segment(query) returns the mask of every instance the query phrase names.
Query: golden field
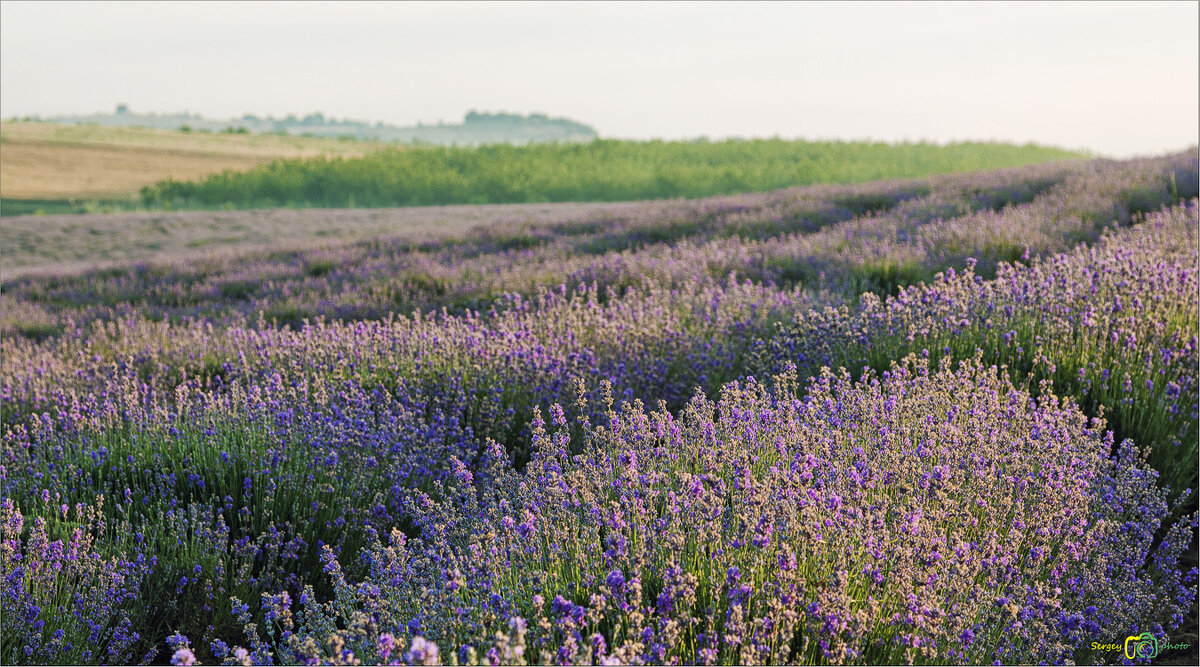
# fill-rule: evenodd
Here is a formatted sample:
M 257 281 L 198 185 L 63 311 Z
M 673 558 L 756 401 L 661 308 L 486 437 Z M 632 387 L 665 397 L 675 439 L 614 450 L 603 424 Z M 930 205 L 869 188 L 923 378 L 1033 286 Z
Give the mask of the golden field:
M 164 179 L 191 180 L 226 170 L 244 170 L 276 159 L 319 156 L 357 156 L 379 147 L 380 143 L 272 135 L 248 135 L 116 127 L 83 126 L 36 122 L 2 122 L 0 126 L 0 197 L 7 199 L 128 199 L 136 196 L 140 188 Z

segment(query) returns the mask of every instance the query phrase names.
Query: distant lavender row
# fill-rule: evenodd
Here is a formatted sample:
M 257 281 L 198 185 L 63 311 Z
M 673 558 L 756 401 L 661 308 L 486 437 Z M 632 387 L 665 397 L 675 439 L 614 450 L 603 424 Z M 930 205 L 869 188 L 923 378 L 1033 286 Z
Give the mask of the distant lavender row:
M 542 300 L 504 297 L 480 317 L 396 318 L 386 327 L 355 323 L 354 351 L 356 374 L 411 382 L 445 373 L 474 383 L 473 392 L 489 385 L 526 389 L 544 404 L 565 400 L 563 390 L 574 376 L 613 378 L 623 396 L 680 405 L 697 384 L 711 392 L 741 372 L 740 351 L 756 335 L 768 335 L 771 319 L 788 318 L 821 302 L 839 304 L 837 292 L 800 293 L 739 286 L 733 299 L 724 295 L 730 273 L 748 276 L 767 284 L 786 284 L 785 274 L 830 269 L 824 280 L 832 285 L 840 262 L 843 286 L 866 265 L 880 270 L 882 258 L 896 257 L 922 275 L 983 255 L 989 263 L 984 247 L 1040 252 L 1062 249 L 1074 239 L 1097 233 L 1098 225 L 1131 195 L 1163 198 L 1164 169 L 1180 159 L 1163 162 L 1100 164 L 1063 182 L 1029 204 L 947 220 L 936 217 L 948 206 L 964 204 L 939 192 L 899 203 L 890 214 L 850 220 L 811 233 L 753 242 L 729 240 L 648 247 L 637 252 L 611 253 L 578 265 L 560 253 L 540 266 L 537 258 L 487 255 L 459 264 L 426 264 L 425 280 L 437 284 L 467 284 L 466 294 L 526 284 L 534 297 L 541 279 L 567 276 L 554 291 L 571 294 L 577 305 L 562 305 L 548 292 L 547 308 L 536 307 Z M 126 377 L 134 376 L 169 403 L 182 378 L 222 382 L 274 372 L 277 359 L 302 370 L 281 370 L 285 383 L 314 374 L 307 364 L 334 369 L 351 350 L 335 342 L 336 354 L 315 350 L 253 323 L 216 330 L 206 324 L 171 326 L 144 323 L 139 309 L 97 328 L 77 325 L 55 341 L 40 346 L 9 336 L 4 339 L 0 394 L 8 415 L 89 401 L 92 395 L 118 396 Z M 393 272 L 387 263 L 359 259 L 340 271 L 359 279 L 325 287 L 359 311 L 378 314 L 384 303 L 371 304 Z M 23 300 L 30 295 L 41 301 L 52 295 L 34 292 L 5 299 L 5 316 L 16 317 L 40 306 Z M 318 327 L 300 339 L 344 340 L 339 328 Z M 480 341 L 489 338 L 488 350 L 503 350 L 514 338 L 535 348 L 520 353 L 479 351 Z M 506 370 L 518 360 L 534 358 L 561 355 L 553 364 L 541 359 L 524 371 Z M 737 320 L 713 320 L 722 298 L 727 318 L 738 312 Z M 580 303 L 613 302 L 604 308 L 589 307 L 580 321 Z M 506 406 L 535 402 L 528 397 L 503 401 Z M 315 292 L 300 289 L 295 299 L 310 300 Z M 658 322 L 664 304 L 675 319 Z M 463 372 L 465 365 L 483 364 L 486 370 Z M 389 367 L 374 369 L 372 359 L 386 359 Z M 906 276 L 898 271 L 889 280 L 902 285 Z M 513 372 L 536 373 L 538 379 L 511 376 Z M 433 350 L 421 340 L 443 341 Z M 628 299 L 611 301 L 633 287 Z M 502 439 L 499 430 L 482 433 Z M 951 178 L 955 190 L 967 187 Z
M 56 313 L 74 311 L 84 318 L 96 317 L 96 305 L 126 306 L 153 316 L 232 312 L 282 314 L 290 307 L 302 314 L 352 317 L 353 310 L 378 316 L 385 312 L 475 302 L 487 304 L 489 296 L 526 289 L 530 280 L 497 275 L 516 260 L 541 267 L 580 252 L 585 258 L 624 252 L 642 245 L 713 237 L 770 236 L 797 230 L 810 230 L 869 211 L 887 209 L 906 199 L 926 194 L 931 186 L 922 180 L 857 186 L 818 186 L 758 195 L 714 198 L 697 202 L 646 203 L 629 213 L 548 221 L 528 221 L 518 218 L 490 225 L 464 237 L 412 239 L 407 236 L 338 245 L 306 252 L 261 252 L 172 265 L 138 265 L 92 274 L 11 281 L 4 286 L 6 294 Z M 1024 171 L 1003 173 L 993 179 L 1020 187 L 1030 180 L 1034 192 L 1061 178 L 1066 167 L 1039 167 Z M 944 176 L 949 186 L 961 181 L 960 190 L 983 189 L 979 177 Z M 539 281 L 550 286 L 563 282 L 569 271 L 561 271 L 559 280 Z M 471 278 L 488 276 L 486 285 Z M 305 299 L 303 310 L 295 297 Z M 341 297 L 330 303 L 331 294 Z
M 1128 222 L 1132 213 L 1154 210 L 1191 188 L 1197 173 L 1194 155 L 1124 163 L 1096 162 L 864 186 L 827 186 L 676 204 L 650 204 L 623 218 L 528 224 L 516 220 L 461 239 L 414 243 L 411 239 L 359 242 L 306 251 L 261 253 L 189 262 L 181 267 L 144 265 L 77 276 L 29 278 L 4 283 L 5 310 L 0 320 L 6 334 L 47 335 L 60 331 L 68 316 L 78 321 L 138 314 L 158 318 L 247 316 L 252 322 L 258 313 L 288 325 L 319 316 L 348 320 L 383 317 L 390 312 L 443 308 L 487 310 L 496 298 L 511 291 L 531 295 L 537 288 L 595 282 L 601 287 L 678 285 L 711 276 L 721 282 L 731 273 L 779 285 L 803 284 L 812 289 L 891 290 L 974 256 L 988 266 L 1023 254 L 1059 251 L 1092 237 L 1110 221 Z

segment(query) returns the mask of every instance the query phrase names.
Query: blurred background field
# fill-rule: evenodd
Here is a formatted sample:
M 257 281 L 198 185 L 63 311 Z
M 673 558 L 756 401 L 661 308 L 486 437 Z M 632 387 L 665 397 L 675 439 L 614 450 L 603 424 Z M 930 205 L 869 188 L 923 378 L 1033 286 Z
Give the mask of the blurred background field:
M 689 198 L 757 192 L 797 186 L 926 177 L 936 174 L 972 172 L 1085 157 L 1081 152 L 1029 144 L 1017 145 L 994 142 L 955 142 L 951 143 L 787 140 L 777 138 L 675 141 L 624 141 L 605 139 L 576 144 L 487 145 L 478 147 L 426 147 L 378 151 L 356 158 L 311 158 L 279 161 L 244 172 L 222 172 L 193 183 L 166 181 L 142 190 L 145 204 L 167 207 L 333 207 L 519 203 L 575 201 L 618 201 Z
M 454 234 L 510 217 L 534 219 L 625 210 L 618 202 L 690 198 L 760 192 L 795 186 L 923 177 L 1083 158 L 1082 153 L 1049 147 L 976 142 L 952 144 L 784 141 L 779 139 L 675 142 L 598 140 L 590 143 L 456 147 L 417 146 L 309 137 L 21 122 L 4 122 L 0 136 L 0 211 L 5 216 L 1 276 L 13 277 L 36 267 L 57 270 L 103 262 L 143 259 L 171 252 L 387 234 L 417 240 L 444 233 Z
M 0 214 L 12 215 L 172 209 L 393 206 L 571 201 L 620 201 L 732 194 L 819 183 L 856 182 L 998 168 L 1084 157 L 1080 152 L 1039 146 L 990 143 L 930 144 L 756 140 L 649 142 L 599 140 L 588 143 L 459 147 L 413 146 L 354 140 L 268 134 L 248 134 L 9 121 L 0 127 Z

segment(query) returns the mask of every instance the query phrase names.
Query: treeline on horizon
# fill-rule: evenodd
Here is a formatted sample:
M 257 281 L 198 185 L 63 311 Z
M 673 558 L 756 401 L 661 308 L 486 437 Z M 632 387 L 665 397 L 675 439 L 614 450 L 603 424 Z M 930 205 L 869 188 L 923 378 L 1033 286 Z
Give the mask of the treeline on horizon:
M 817 142 L 775 139 L 695 141 L 691 142 L 599 140 L 584 144 L 492 145 L 477 147 L 394 147 L 356 158 L 324 157 L 281 160 L 244 172 L 227 171 L 196 182 L 162 181 L 140 190 L 146 205 L 176 208 L 201 207 L 366 207 L 666 199 L 753 192 L 820 183 L 849 183 L 991 169 L 1086 157 L 1078 152 L 1029 144 L 1023 146 L 990 142 L 966 142 L 941 145 L 926 143 Z

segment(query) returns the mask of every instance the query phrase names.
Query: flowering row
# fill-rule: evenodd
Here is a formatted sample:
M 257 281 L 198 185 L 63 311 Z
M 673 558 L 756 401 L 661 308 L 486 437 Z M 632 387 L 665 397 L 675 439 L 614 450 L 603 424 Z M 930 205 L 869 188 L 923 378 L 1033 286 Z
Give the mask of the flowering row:
M 6 333 L 40 338 L 91 320 L 143 316 L 162 319 L 208 318 L 218 322 L 242 316 L 298 326 L 305 317 L 355 320 L 420 310 L 488 310 L 498 296 L 516 291 L 530 297 L 540 287 L 597 283 L 601 287 L 664 287 L 726 279 L 730 273 L 783 286 L 799 282 L 811 289 L 889 290 L 975 256 L 987 266 L 1028 253 L 1057 252 L 1094 237 L 1103 226 L 1176 201 L 1196 179 L 1195 157 L 1186 154 L 1152 160 L 1036 166 L 1018 170 L 859 186 L 823 186 L 689 202 L 643 204 L 612 216 L 533 221 L 518 219 L 459 236 L 419 240 L 405 236 L 320 246 L 308 250 L 243 252 L 172 264 L 138 264 L 75 275 L 57 275 L 8 281 L 2 286 L 7 306 L 0 320 Z

